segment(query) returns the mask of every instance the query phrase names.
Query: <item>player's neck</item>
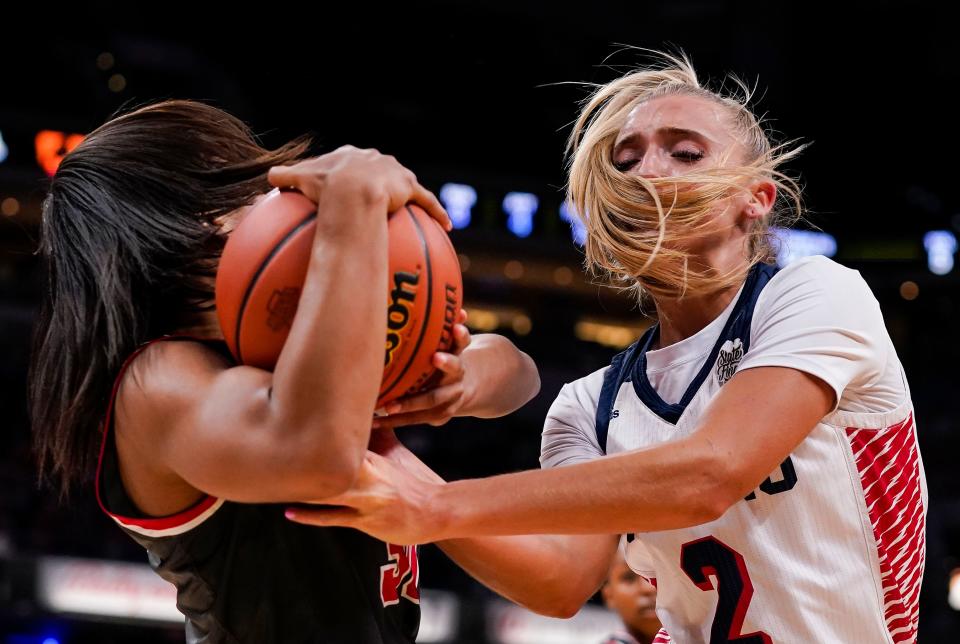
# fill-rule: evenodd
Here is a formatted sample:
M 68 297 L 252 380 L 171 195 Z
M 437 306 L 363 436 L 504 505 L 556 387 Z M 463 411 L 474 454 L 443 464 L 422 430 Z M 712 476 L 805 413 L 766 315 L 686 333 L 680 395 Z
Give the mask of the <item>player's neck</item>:
M 679 297 L 654 297 L 659 321 L 659 333 L 655 349 L 669 346 L 694 335 L 720 316 L 736 295 L 742 283 L 736 284 L 704 295 L 686 295 Z M 713 274 L 719 279 L 734 273 L 741 272 L 745 279 L 749 266 L 749 262 L 743 251 L 742 246 L 738 243 L 718 245 L 690 258 L 691 268 L 706 274 Z
M 740 285 L 736 285 L 708 295 L 698 296 L 688 296 L 681 298 L 655 298 L 659 322 L 659 334 L 656 349 L 668 346 L 694 335 L 715 320 L 727 307 L 736 295 Z

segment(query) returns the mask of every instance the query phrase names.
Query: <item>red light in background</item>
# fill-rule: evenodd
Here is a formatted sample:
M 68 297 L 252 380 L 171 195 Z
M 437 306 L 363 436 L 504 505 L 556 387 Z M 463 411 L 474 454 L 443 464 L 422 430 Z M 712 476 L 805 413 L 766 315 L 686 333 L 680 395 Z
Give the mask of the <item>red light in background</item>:
M 50 177 L 54 175 L 63 157 L 79 145 L 85 136 L 78 134 L 67 134 L 63 132 L 48 130 L 43 130 L 36 135 L 35 140 L 36 157 L 39 164 Z

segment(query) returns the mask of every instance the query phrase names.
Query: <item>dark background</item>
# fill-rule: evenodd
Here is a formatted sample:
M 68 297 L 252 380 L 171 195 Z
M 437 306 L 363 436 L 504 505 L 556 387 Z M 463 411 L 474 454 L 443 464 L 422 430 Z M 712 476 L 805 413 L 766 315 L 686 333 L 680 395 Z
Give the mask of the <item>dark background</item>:
M 604 365 L 617 349 L 579 339 L 575 324 L 584 317 L 637 326 L 643 318 L 626 300 L 581 278 L 580 253 L 556 211 L 562 200 L 564 140 L 586 90 L 579 82 L 606 82 L 643 60 L 640 53 L 622 47 L 684 48 L 702 76 L 719 84 L 730 71 L 757 85 L 756 108 L 781 139 L 798 138 L 813 144 L 790 169 L 803 181 L 811 222 L 837 238 L 837 260 L 862 272 L 882 305 L 887 324 L 911 381 L 930 496 L 927 566 L 921 608 L 921 641 L 948 641 L 957 630 L 957 614 L 945 604 L 949 571 L 960 564 L 960 495 L 955 484 L 956 421 L 958 269 L 941 277 L 928 271 L 922 238 L 928 230 L 960 230 L 960 211 L 954 174 L 960 141 L 951 94 L 960 77 L 954 19 L 932 2 L 885 2 L 817 5 L 806 2 L 591 2 L 568 6 L 519 0 L 510 3 L 446 2 L 296 6 L 277 3 L 249 7 L 172 3 L 146 10 L 89 2 L 72 14 L 9 9 L 0 48 L 0 130 L 10 155 L 0 166 L 0 200 L 17 199 L 17 213 L 0 217 L 0 553 L 13 561 L 50 553 L 143 561 L 143 552 L 99 513 L 90 494 L 77 494 L 67 506 L 36 485 L 24 403 L 30 329 L 39 297 L 39 268 L 34 252 L 45 177 L 34 159 L 33 138 L 40 129 L 87 133 L 122 106 L 165 97 L 208 100 L 244 118 L 271 145 L 310 131 L 320 152 L 348 143 L 393 153 L 434 190 L 449 181 L 471 184 L 480 195 L 470 227 L 453 233 L 454 244 L 470 263 L 465 273 L 467 306 L 500 312 L 498 329 L 535 358 L 544 381 L 540 396 L 514 416 L 494 422 L 459 419 L 440 429 L 410 429 L 404 436 L 444 477 L 459 478 L 536 467 L 542 418 L 561 385 Z M 423 550 L 422 585 L 453 590 L 466 600 L 490 596 L 433 550 Z M 499 202 L 512 190 L 530 191 L 540 198 L 534 233 L 521 241 L 508 232 Z M 175 635 L 138 631 L 134 635 L 67 625 L 75 641 L 162 641 Z M 33 613 L 4 611 L 4 588 L 13 588 L 9 564 L 0 587 L 0 632 L 26 632 Z M 571 285 L 557 284 L 555 270 L 566 265 L 576 275 Z M 507 278 L 502 268 L 510 260 L 522 263 L 523 277 Z M 920 295 L 909 301 L 900 295 L 903 282 L 914 281 Z M 529 319 L 529 333 L 516 333 L 509 320 Z M 103 51 L 115 58 L 109 70 L 97 66 Z

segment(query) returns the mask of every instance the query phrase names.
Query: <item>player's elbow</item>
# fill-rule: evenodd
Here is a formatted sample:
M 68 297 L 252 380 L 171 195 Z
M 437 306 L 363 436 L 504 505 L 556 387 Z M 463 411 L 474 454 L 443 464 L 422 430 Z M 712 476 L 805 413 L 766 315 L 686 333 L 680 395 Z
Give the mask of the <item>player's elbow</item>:
M 366 439 L 363 432 L 358 431 L 355 435 L 337 437 L 318 428 L 317 435 L 326 436 L 326 440 L 312 440 L 298 443 L 293 441 L 284 451 L 282 470 L 287 478 L 296 489 L 296 498 L 308 500 L 318 500 L 340 494 L 348 490 L 354 485 L 361 468 L 366 448 Z
M 524 602 L 524 607 L 533 612 L 544 616 L 562 619 L 569 619 L 575 616 L 590 597 L 584 598 L 568 592 L 567 593 L 552 595 L 542 595 L 529 602 Z
M 743 495 L 739 484 L 738 473 L 728 460 L 710 456 L 697 468 L 699 481 L 687 488 L 692 493 L 684 505 L 690 509 L 689 523 L 694 526 L 720 519 Z
M 717 489 L 700 497 L 695 505 L 693 525 L 698 525 L 711 522 L 717 520 L 725 514 L 735 502 L 730 496 L 721 489 Z
M 590 576 L 584 576 L 581 580 L 574 570 L 558 566 L 555 572 L 545 575 L 538 580 L 537 591 L 523 603 L 524 607 L 534 612 L 545 616 L 563 619 L 569 619 L 576 615 L 587 601 L 595 594 L 599 583 Z
M 290 460 L 284 468 L 284 475 L 291 489 L 287 494 L 288 498 L 306 501 L 317 501 L 344 493 L 354 485 L 359 471 L 359 462 L 353 463 L 354 459 L 322 456 L 311 458 L 309 454 L 302 454 L 296 461 Z
M 580 584 L 579 587 L 571 588 L 557 605 L 554 616 L 563 619 L 568 619 L 574 617 L 598 590 L 599 584 L 586 585 Z
M 561 619 L 569 619 L 575 616 L 579 611 L 583 604 L 581 603 L 569 603 L 565 604 L 559 604 L 552 606 L 549 610 L 540 613 L 546 616 Z

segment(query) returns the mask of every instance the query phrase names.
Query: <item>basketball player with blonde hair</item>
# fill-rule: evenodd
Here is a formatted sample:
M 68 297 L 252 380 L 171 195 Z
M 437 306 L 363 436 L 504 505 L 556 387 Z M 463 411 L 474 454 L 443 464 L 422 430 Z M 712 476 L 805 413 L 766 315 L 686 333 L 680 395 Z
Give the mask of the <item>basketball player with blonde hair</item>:
M 570 615 L 600 586 L 618 541 L 631 568 L 657 583 L 657 614 L 667 630 L 655 641 L 698 642 L 912 642 L 917 636 L 919 587 L 923 569 L 926 490 L 908 386 L 876 301 L 860 274 L 822 257 L 805 258 L 779 270 L 770 262 L 769 224 L 801 215 L 800 189 L 780 169 L 800 148 L 773 145 L 742 97 L 711 90 L 701 83 L 686 56 L 663 56 L 658 63 L 597 88 L 585 105 L 570 138 L 569 194 L 587 226 L 586 259 L 591 268 L 651 299 L 659 321 L 607 367 L 564 386 L 545 420 L 540 470 L 444 484 L 396 445 L 385 454 L 369 453 L 355 488 L 328 501 L 343 507 L 290 511 L 291 519 L 317 524 L 350 526 L 401 544 L 437 541 L 472 574 L 506 596 L 544 613 Z

